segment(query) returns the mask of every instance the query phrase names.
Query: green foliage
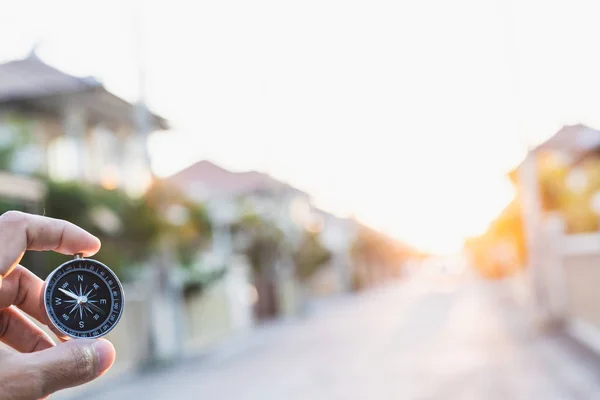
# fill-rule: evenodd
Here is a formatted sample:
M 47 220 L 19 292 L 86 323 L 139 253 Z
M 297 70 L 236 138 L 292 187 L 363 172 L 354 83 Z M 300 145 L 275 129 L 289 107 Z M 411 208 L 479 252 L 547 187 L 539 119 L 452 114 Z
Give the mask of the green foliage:
M 294 252 L 293 257 L 296 269 L 296 276 L 303 281 L 311 277 L 318 271 L 320 267 L 330 261 L 332 255 L 330 251 L 321 244 L 318 233 L 310 232 L 306 231 L 303 236 L 298 249 Z
M 182 223 L 172 223 L 165 219 L 162 222 L 162 229 L 165 235 L 169 237 L 169 241 L 175 249 L 178 262 L 185 267 L 191 267 L 199 251 L 203 249 L 210 239 L 212 231 L 212 224 L 207 211 L 204 206 L 190 201 L 185 198 L 177 191 L 161 182 L 156 182 L 147 193 L 145 197 L 146 201 L 151 209 L 164 215 L 169 213 L 170 207 L 177 207 L 185 209 L 186 218 Z
M 350 254 L 353 266 L 352 277 L 352 283 L 355 290 L 359 290 L 364 287 L 369 286 L 373 281 L 373 276 L 399 276 L 402 272 L 403 262 L 410 258 L 423 256 L 413 249 L 390 237 L 377 231 L 364 226 L 360 226 L 353 244 L 350 250 Z
M 139 199 L 132 199 L 119 190 L 109 191 L 97 186 L 82 184 L 73 182 L 63 183 L 47 181 L 47 193 L 43 206 L 43 213 L 47 216 L 70 221 L 98 237 L 103 244 L 97 258 L 113 268 L 122 279 L 127 280 L 132 278 L 132 272 L 125 267 L 143 264 L 156 252 L 160 238 L 170 237 L 177 256 L 183 265 L 190 265 L 198 251 L 210 237 L 210 222 L 204 207 L 189 202 L 171 192 L 165 195 L 166 188 L 162 187 L 154 188 L 150 195 Z M 57 266 L 71 258 L 52 252 L 34 253 L 28 251 L 22 262 L 43 278 Z M 175 225 L 164 219 L 164 210 L 176 203 L 188 211 L 189 219 L 182 225 Z M 7 211 L 11 209 L 24 210 L 23 205 L 11 202 L 0 202 L 0 210 Z
M 565 222 L 567 233 L 578 233 L 593 232 L 598 230 L 598 221 L 599 217 L 590 205 L 592 198 L 600 189 L 600 156 L 592 153 L 575 166 L 567 166 L 547 161 L 552 159 L 552 154 L 542 156 L 538 166 L 538 172 L 542 205 L 545 211 L 555 211 L 561 214 Z M 566 183 L 568 175 L 577 169 L 587 178 L 587 185 L 580 191 L 573 191 L 569 189 Z
M 235 234 L 240 235 L 247 239 L 247 243 L 243 251 L 256 274 L 262 276 L 270 277 L 274 271 L 275 265 L 285 245 L 283 232 L 272 222 L 265 220 L 254 214 L 248 214 L 241 219 L 238 223 L 233 226 L 233 230 Z
M 290 256 L 295 266 L 296 277 L 300 280 L 305 280 L 313 276 L 316 271 L 331 259 L 331 252 L 322 245 L 318 233 L 304 231 L 298 246 L 293 246 L 286 239 L 285 235 L 272 221 L 266 220 L 255 214 L 248 214 L 243 217 L 233 228 L 235 234 L 243 236 L 246 240 L 243 251 L 257 276 L 269 279 L 273 277 L 275 265 L 280 258 L 286 254 Z
M 47 181 L 47 193 L 43 208 L 45 215 L 55 218 L 64 219 L 88 229 L 92 228 L 88 212 L 94 203 L 93 194 L 90 188 L 76 183 L 58 183 L 51 181 Z
M 0 122 L 2 124 L 3 128 L 8 130 L 10 137 L 4 139 L 0 145 L 0 170 L 11 170 L 16 152 L 24 146 L 32 142 L 33 138 L 32 123 L 26 119 L 16 114 L 10 114 L 4 116 Z
M 224 277 L 227 271 L 227 267 L 222 267 L 217 269 L 209 271 L 200 271 L 188 270 L 183 291 L 184 296 L 190 296 L 197 293 L 201 293 L 213 284 Z
M 565 181 L 566 171 L 561 168 L 552 168 L 552 169 L 540 171 L 540 194 L 542 206 L 546 210 L 557 210 L 564 206 L 565 200 L 565 195 L 567 192 L 565 185 Z
M 210 239 L 211 223 L 204 207 L 186 200 L 180 193 L 160 182 L 155 183 L 143 198 L 132 199 L 120 190 L 106 190 L 98 186 L 77 182 L 53 182 L 45 176 L 36 176 L 48 186 L 46 196 L 39 208 L 28 204 L 0 199 L 0 213 L 10 210 L 42 213 L 47 216 L 70 221 L 98 237 L 103 244 L 97 258 L 113 268 L 118 275 L 126 280 L 131 277 L 131 270 L 126 267 L 143 265 L 158 251 L 158 243 L 168 242 L 182 266 L 191 266 L 197 254 Z M 0 170 L 12 170 L 16 153 L 27 145 L 35 142 L 34 122 L 18 114 L 4 114 L 0 121 L 4 134 L 0 139 Z M 69 255 L 62 255 L 51 252 L 27 252 L 22 262 L 43 278 L 58 265 L 70 259 Z M 167 218 L 167 212 L 173 205 L 184 209 L 188 217 L 185 221 L 176 223 Z
M 351 248 L 351 255 L 354 260 L 369 265 L 386 265 L 396 267 L 405 259 L 407 255 L 414 252 L 410 249 L 396 241 L 376 231 L 363 226 L 359 229 L 358 234 Z
M 11 210 L 22 211 L 27 211 L 26 206 L 26 205 L 21 202 L 0 198 L 0 215 L 6 212 Z
M 599 216 L 591 208 L 590 204 L 594 195 L 600 190 L 600 158 L 598 152 L 589 154 L 575 165 L 567 165 L 552 153 L 538 155 L 537 165 L 540 199 L 544 211 L 558 213 L 564 221 L 567 233 L 597 232 Z M 476 266 L 483 275 L 489 277 L 502 277 L 517 271 L 526 265 L 527 259 L 525 237 L 519 200 L 518 198 L 503 210 L 501 214 L 491 223 L 486 233 L 477 238 L 472 238 L 465 244 L 472 256 Z M 587 183 L 580 191 L 572 191 L 567 184 L 568 175 L 576 170 L 585 175 Z M 499 261 L 500 245 L 510 245 L 515 252 L 515 265 L 506 265 L 506 262 Z
M 190 267 L 193 263 L 200 249 L 202 249 L 211 237 L 212 225 L 207 212 L 203 206 L 189 202 L 183 202 L 180 204 L 188 210 L 188 219 L 186 223 L 173 229 L 172 235 L 177 238 L 176 243 L 176 248 L 179 262 L 186 267 Z
M 44 204 L 44 214 L 50 217 L 67 220 L 85 229 L 99 238 L 103 244 L 98 258 L 115 269 L 118 275 L 128 278 L 128 273 L 124 270 L 125 266 L 142 262 L 150 255 L 161 230 L 160 216 L 148 206 L 144 199 L 132 200 L 120 191 L 108 191 L 96 186 L 86 185 L 72 182 L 66 183 L 60 183 L 49 181 L 47 195 Z M 47 267 L 40 272 L 48 273 L 57 265 L 69 258 L 51 253 L 44 253 Z M 114 219 L 117 224 L 113 229 L 105 229 L 105 219 Z M 94 217 L 94 212 L 100 210 L 104 212 L 98 217 Z

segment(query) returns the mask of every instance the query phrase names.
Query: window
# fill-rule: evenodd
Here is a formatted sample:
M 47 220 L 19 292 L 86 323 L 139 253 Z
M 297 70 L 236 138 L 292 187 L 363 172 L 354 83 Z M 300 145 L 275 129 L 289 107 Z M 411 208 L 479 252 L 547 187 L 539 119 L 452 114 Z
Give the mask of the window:
M 82 171 L 80 158 L 81 156 L 78 150 L 79 146 L 75 138 L 61 136 L 51 141 L 48 147 L 48 171 L 51 177 L 57 180 L 72 180 L 80 177 Z

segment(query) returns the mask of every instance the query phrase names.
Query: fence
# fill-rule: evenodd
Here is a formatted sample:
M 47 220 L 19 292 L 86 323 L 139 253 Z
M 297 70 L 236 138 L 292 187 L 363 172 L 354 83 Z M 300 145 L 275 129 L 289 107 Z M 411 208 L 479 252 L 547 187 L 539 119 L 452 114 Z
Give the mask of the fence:
M 541 293 L 542 304 L 546 316 L 556 321 L 562 322 L 573 336 L 600 352 L 600 233 L 572 234 L 566 234 L 562 221 L 557 217 L 552 217 L 546 221 L 541 246 L 543 250 L 540 259 L 542 263 L 537 283 Z
M 253 325 L 252 302 L 250 286 L 249 267 L 245 261 L 239 257 L 230 259 L 230 266 L 225 277 L 203 291 L 186 297 L 184 315 L 186 328 L 184 351 L 194 351 L 211 345 L 232 334 L 246 331 Z
M 125 287 L 125 302 L 124 313 L 118 325 L 106 338 L 114 344 L 118 356 L 114 365 L 102 378 L 84 386 L 65 390 L 52 397 L 56 399 L 65 399 L 80 398 L 88 392 L 105 387 L 108 381 L 129 376 L 148 363 L 151 348 L 161 347 L 152 337 L 169 342 L 181 340 L 178 351 L 188 354 L 202 350 L 235 333 L 249 329 L 252 325 L 252 306 L 248 296 L 248 267 L 233 259 L 231 267 L 223 279 L 203 291 L 179 300 L 166 297 L 157 303 L 157 294 L 148 289 L 148 285 L 129 285 Z M 181 337 L 168 338 L 164 331 L 156 330 L 171 322 L 163 320 L 165 315 L 161 310 L 167 310 L 173 315 L 178 313 L 182 315 Z M 173 358 L 182 354 L 171 354 Z M 41 328 L 50 333 L 47 327 Z M 164 353 L 159 355 L 164 359 Z

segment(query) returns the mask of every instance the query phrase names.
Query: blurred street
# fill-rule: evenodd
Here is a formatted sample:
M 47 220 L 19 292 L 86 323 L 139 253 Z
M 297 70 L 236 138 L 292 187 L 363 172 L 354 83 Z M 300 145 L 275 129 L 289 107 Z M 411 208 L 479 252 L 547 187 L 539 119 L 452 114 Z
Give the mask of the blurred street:
M 298 399 L 519 400 L 600 399 L 600 98 L 598 2 L 501 2 L 393 1 L 231 2 L 105 1 L 84 9 L 79 2 L 7 1 L 0 30 L 9 39 L 0 45 L 0 232 L 9 238 L 0 255 L 0 383 L 0 400 L 25 397 L 40 386 L 53 400 Z M 106 338 L 115 348 L 101 346 L 88 358 L 90 342 L 58 343 L 58 331 L 72 338 Z M 43 332 L 57 340 L 56 349 L 31 355 L 17 353 L 51 346 Z
M 594 360 L 567 340 L 557 336 L 534 336 L 522 299 L 512 283 L 482 282 L 473 277 L 430 274 L 412 278 L 406 283 L 392 285 L 352 297 L 335 300 L 319 306 L 305 319 L 275 324 L 258 330 L 241 343 L 227 345 L 206 356 L 186 361 L 173 368 L 141 376 L 84 398 L 89 400 L 162 399 L 432 399 L 588 399 L 600 392 L 600 374 Z

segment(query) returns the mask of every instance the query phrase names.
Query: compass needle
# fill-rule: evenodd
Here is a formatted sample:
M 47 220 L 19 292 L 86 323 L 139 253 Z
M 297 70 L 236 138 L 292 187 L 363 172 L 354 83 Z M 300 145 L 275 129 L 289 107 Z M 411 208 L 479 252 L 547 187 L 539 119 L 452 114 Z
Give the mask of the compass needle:
M 105 315 L 106 314 L 104 310 L 103 310 L 98 306 L 94 304 L 91 304 L 90 302 L 89 306 L 94 309 L 101 313 L 103 315 Z
M 74 299 L 75 300 L 79 300 L 79 296 L 78 296 L 70 291 L 68 291 L 62 288 L 57 289 L 66 295 Z
M 87 306 L 89 305 L 85 305 L 84 308 L 85 308 L 86 316 L 87 316 L 88 311 L 91 316 L 93 314 L 92 310 Z

